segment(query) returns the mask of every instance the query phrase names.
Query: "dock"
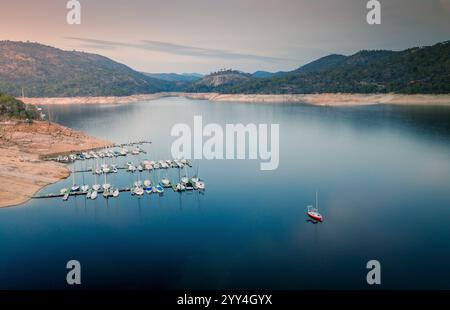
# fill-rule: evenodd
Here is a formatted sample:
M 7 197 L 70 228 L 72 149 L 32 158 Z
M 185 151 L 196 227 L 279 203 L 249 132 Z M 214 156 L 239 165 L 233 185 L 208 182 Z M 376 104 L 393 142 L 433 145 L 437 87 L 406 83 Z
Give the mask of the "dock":
M 36 195 L 31 198 L 34 199 L 38 199 L 59 198 L 64 198 L 68 198 L 63 200 L 67 200 L 70 196 L 86 196 L 88 192 L 76 191 L 74 192 L 72 191 L 68 193 L 53 193 L 42 195 Z M 171 184 L 164 186 L 162 186 L 166 189 L 171 189 L 175 192 L 179 192 L 176 188 L 176 184 Z M 133 188 L 131 187 L 125 187 L 123 188 L 119 188 L 119 193 L 126 192 L 131 192 Z M 98 195 L 102 195 L 104 191 L 105 190 L 101 189 L 97 191 Z M 145 195 L 159 194 L 159 193 L 152 192 L 152 193 Z M 194 188 L 192 191 L 201 191 L 199 190 Z M 189 192 L 188 190 L 184 190 L 181 192 Z

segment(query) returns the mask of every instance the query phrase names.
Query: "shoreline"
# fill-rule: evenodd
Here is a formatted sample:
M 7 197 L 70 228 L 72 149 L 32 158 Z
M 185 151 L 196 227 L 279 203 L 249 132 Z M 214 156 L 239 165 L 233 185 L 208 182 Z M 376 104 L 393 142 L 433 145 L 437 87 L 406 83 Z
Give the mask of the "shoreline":
M 198 93 L 173 92 L 164 92 L 160 93 L 135 95 L 119 97 L 114 96 L 98 97 L 53 97 L 31 98 L 18 98 L 28 104 L 39 105 L 61 105 L 84 104 L 126 104 L 145 101 L 150 101 L 168 97 L 182 97 L 195 100 L 208 100 L 218 102 L 264 103 L 294 104 L 307 104 L 321 106 L 331 106 L 335 107 L 344 106 L 355 106 L 381 104 L 404 105 L 429 105 L 450 106 L 450 94 L 435 94 L 437 95 L 423 94 L 408 95 L 400 94 L 356 94 L 334 93 L 310 94 L 287 94 L 283 95 L 241 94 Z
M 112 145 L 111 142 L 98 139 L 85 134 L 57 124 L 40 121 L 36 121 L 30 124 L 22 122 L 5 122 L 0 124 L 0 181 L 2 185 L 0 192 L 0 208 L 13 207 L 24 203 L 31 199 L 36 193 L 46 186 L 57 182 L 68 177 L 71 173 L 66 164 L 50 161 L 43 159 L 54 154 L 76 152 Z

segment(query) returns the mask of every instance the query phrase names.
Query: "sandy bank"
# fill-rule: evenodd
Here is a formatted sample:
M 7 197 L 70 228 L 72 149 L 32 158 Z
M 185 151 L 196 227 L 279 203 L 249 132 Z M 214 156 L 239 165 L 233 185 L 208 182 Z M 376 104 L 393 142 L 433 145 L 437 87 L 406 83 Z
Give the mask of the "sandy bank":
M 359 105 L 382 104 L 426 105 L 450 105 L 450 94 L 442 95 L 427 95 L 423 94 L 417 95 L 387 94 L 334 94 L 329 93 L 319 94 L 263 95 L 231 94 L 205 93 L 190 93 L 170 92 L 168 93 L 161 93 L 120 97 L 72 97 L 50 98 L 23 98 L 24 102 L 37 105 L 42 104 L 56 104 L 60 105 L 69 104 L 121 104 L 153 100 L 165 97 L 183 97 L 196 100 L 207 100 L 223 102 L 239 102 L 262 103 L 299 103 L 326 106 L 348 106 Z
M 46 122 L 35 122 L 31 124 L 25 123 L 7 122 L 9 123 L 0 123 L 0 182 L 2 186 L 0 190 L 0 207 L 12 206 L 25 202 L 43 187 L 67 177 L 71 173 L 64 164 L 41 160 L 42 157 L 58 153 L 71 152 L 100 147 L 111 144 L 110 142 L 97 139 L 82 133 L 57 124 L 50 124 Z

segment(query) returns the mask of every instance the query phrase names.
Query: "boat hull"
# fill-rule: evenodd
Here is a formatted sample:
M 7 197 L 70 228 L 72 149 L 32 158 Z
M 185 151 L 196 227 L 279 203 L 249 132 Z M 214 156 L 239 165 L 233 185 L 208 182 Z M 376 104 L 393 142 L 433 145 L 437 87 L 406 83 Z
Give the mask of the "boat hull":
M 323 217 L 321 215 L 311 212 L 307 212 L 308 217 L 309 217 L 314 220 L 319 222 L 323 222 Z

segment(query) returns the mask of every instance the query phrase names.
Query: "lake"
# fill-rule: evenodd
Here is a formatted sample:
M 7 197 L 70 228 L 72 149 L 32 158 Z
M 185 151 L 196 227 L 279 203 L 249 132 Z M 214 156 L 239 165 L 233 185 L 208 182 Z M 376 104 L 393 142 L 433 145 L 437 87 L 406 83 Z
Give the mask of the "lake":
M 142 146 L 148 154 L 116 159 L 117 164 L 147 159 L 170 159 L 171 129 L 175 123 L 193 124 L 194 115 L 201 115 L 205 123 L 280 124 L 280 160 L 278 170 L 260 171 L 258 160 L 195 160 L 190 175 L 197 171 L 206 184 L 206 192 L 177 193 L 167 189 L 163 196 L 149 195 L 139 198 L 123 193 L 116 199 L 105 200 L 101 195 L 93 201 L 80 196 L 65 202 L 60 198 L 32 200 L 20 206 L 0 209 L 0 289 L 66 289 L 66 263 L 72 259 L 80 260 L 82 270 L 82 288 L 181 289 L 366 289 L 367 261 L 375 259 L 381 263 L 382 289 L 450 289 L 450 107 L 393 106 L 379 105 L 334 108 L 295 104 L 254 104 L 199 101 L 180 98 L 163 98 L 158 100 L 124 105 L 81 105 L 49 107 L 52 119 L 62 124 L 100 138 L 120 143 L 138 140 L 151 140 L 152 144 Z M 150 177 L 147 172 L 131 174 L 123 171 L 109 176 L 108 181 L 117 186 L 128 186 L 137 179 Z M 320 225 L 307 220 L 306 206 L 313 203 L 318 189 L 320 211 L 326 220 Z M 44 188 L 40 194 L 57 192 L 73 183 L 70 178 Z M 76 182 L 94 184 L 93 174 L 76 173 Z M 76 169 L 88 168 L 93 162 L 77 161 Z M 173 180 L 178 178 L 178 170 L 172 169 L 166 173 Z M 166 171 L 150 175 L 154 179 L 164 177 Z

